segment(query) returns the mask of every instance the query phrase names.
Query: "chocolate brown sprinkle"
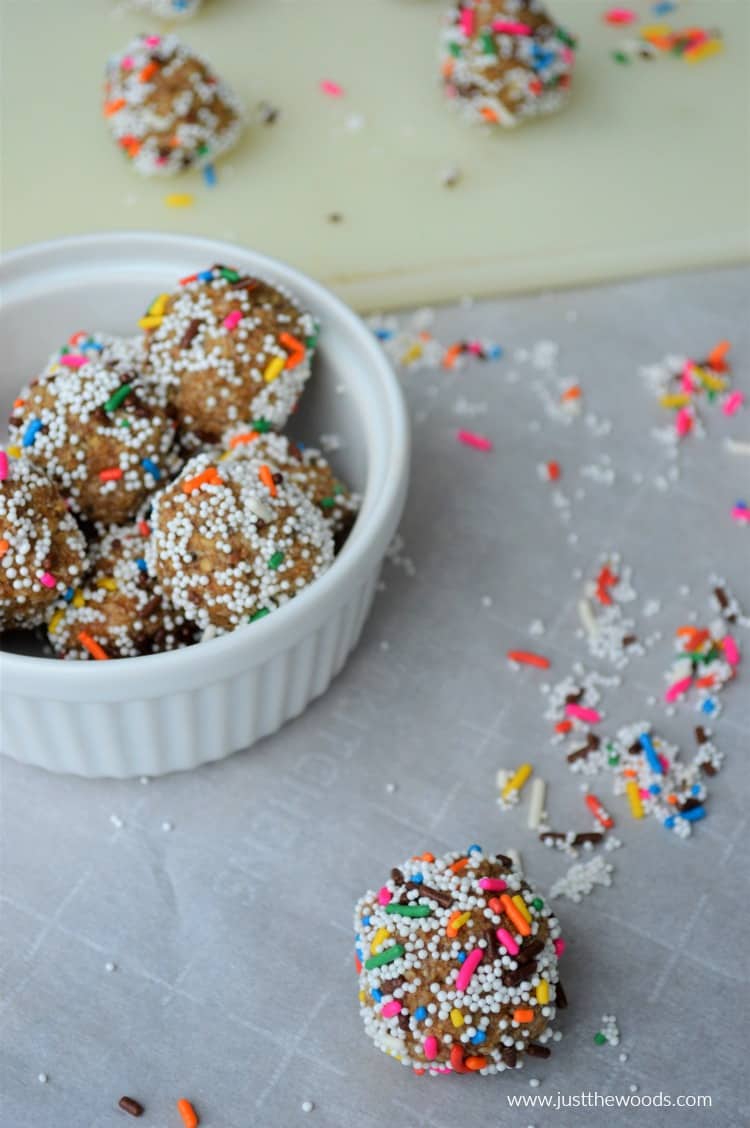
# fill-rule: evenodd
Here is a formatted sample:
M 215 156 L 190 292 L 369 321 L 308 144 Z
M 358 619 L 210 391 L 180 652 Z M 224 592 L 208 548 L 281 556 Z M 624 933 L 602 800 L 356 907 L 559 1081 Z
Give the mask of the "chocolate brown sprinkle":
M 118 1107 L 133 1117 L 140 1117 L 144 1111 L 144 1107 L 136 1100 L 128 1096 L 122 1096 L 118 1102 Z
M 526 1047 L 526 1052 L 529 1056 L 539 1058 L 549 1058 L 551 1054 L 551 1050 L 546 1046 L 540 1045 L 539 1043 L 529 1042 Z
M 394 867 L 391 871 L 391 877 L 394 882 L 400 885 L 405 884 L 405 880 L 403 874 L 400 869 Z
M 448 892 L 435 889 L 422 883 L 409 881 L 406 888 L 418 890 L 420 897 L 425 897 L 434 901 L 444 908 L 448 908 L 454 903 L 453 898 Z
M 506 1066 L 510 1068 L 515 1068 L 517 1060 L 517 1053 L 515 1047 L 511 1046 L 504 1046 L 501 1050 L 501 1057 Z
M 704 727 L 700 725 L 696 726 L 694 731 L 696 742 L 700 745 L 707 743 L 709 739 Z
M 189 323 L 180 341 L 180 347 L 184 349 L 188 347 L 197 335 L 200 329 L 202 323 L 200 319 L 194 318 Z

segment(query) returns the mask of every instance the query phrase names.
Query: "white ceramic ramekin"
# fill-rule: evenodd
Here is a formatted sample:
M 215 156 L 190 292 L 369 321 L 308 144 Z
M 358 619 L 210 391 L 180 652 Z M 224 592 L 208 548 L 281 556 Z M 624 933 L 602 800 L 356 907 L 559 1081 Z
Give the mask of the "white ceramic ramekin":
M 382 560 L 400 518 L 407 488 L 409 452 L 407 415 L 396 377 L 368 329 L 339 300 L 309 278 L 273 260 L 238 247 L 206 239 L 145 233 L 119 233 L 67 239 L 33 246 L 7 255 L 0 273 L 2 290 L 0 394 L 5 415 L 18 388 L 41 367 L 49 354 L 79 328 L 129 334 L 152 298 L 195 270 L 219 261 L 287 285 L 322 323 L 320 346 L 293 431 L 313 442 L 323 433 L 341 436 L 341 450 L 332 457 L 337 468 L 364 496 L 356 527 L 329 571 L 306 591 L 272 615 L 234 633 L 182 651 L 99 663 L 66 661 L 15 652 L 0 653 L 1 750 L 16 759 L 53 770 L 89 776 L 129 777 L 188 769 L 247 747 L 297 715 L 327 688 L 357 642 L 373 598 Z

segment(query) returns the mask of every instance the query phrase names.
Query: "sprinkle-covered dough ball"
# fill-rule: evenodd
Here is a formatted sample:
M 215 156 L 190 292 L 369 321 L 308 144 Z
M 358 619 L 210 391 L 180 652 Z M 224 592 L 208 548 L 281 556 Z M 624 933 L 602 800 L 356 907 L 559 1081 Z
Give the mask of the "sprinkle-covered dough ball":
M 542 898 L 535 895 L 506 856 L 485 856 L 479 846 L 471 846 L 466 853 L 452 853 L 437 859 L 430 853 L 409 860 L 393 871 L 378 893 L 368 892 L 355 907 L 356 963 L 359 972 L 360 1008 L 366 1031 L 378 1047 L 418 1072 L 490 1074 L 520 1067 L 525 1056 L 548 1058 L 555 1008 L 566 1004 L 558 976 L 558 957 L 563 947 L 559 925 Z
M 241 131 L 243 110 L 233 91 L 215 75 L 206 61 L 172 35 L 139 35 L 119 54 L 109 60 L 106 69 L 104 113 L 115 140 L 138 171 L 146 175 L 177 173 L 188 168 L 206 166 L 236 143 Z
M 130 0 L 129 6 L 135 9 L 143 11 L 165 20 L 187 19 L 198 11 L 202 0 Z
M 563 104 L 571 81 L 575 58 L 575 40 L 555 23 L 540 0 L 469 0 L 451 8 L 447 15 L 440 45 L 441 72 L 445 91 L 469 120 L 507 127 L 515 126 L 524 119 L 555 111 Z
M 184 280 L 176 292 L 158 297 L 140 324 L 145 329 L 148 360 L 154 374 L 167 385 L 169 397 L 177 412 L 184 441 L 198 445 L 219 441 L 229 428 L 261 421 L 281 428 L 294 407 L 310 373 L 310 357 L 316 343 L 317 327 L 312 316 L 301 311 L 291 296 L 277 286 L 219 265 Z
M 311 447 L 301 447 L 285 435 L 269 431 L 264 433 L 240 429 L 227 435 L 227 445 L 230 458 L 253 459 L 266 462 L 301 490 L 319 509 L 331 527 L 337 548 L 343 543 L 353 524 L 359 507 L 359 498 L 337 479 L 329 463 L 319 450 Z
M 0 451 L 0 630 L 35 627 L 44 621 L 48 607 L 60 596 L 78 582 L 86 567 L 86 541 L 55 485 L 24 460 L 9 458 L 5 451 Z
M 92 550 L 90 568 L 83 582 L 52 608 L 47 624 L 49 641 L 58 656 L 71 659 L 87 659 L 122 658 L 173 650 L 198 641 L 198 633 L 194 624 L 187 622 L 184 615 L 169 606 L 157 583 L 149 573 L 145 558 L 145 550 L 149 532 L 149 525 L 142 520 L 132 525 L 112 528 Z
M 301 491 L 268 465 L 250 460 L 217 461 L 208 451 L 190 460 L 179 477 L 155 499 L 151 519 L 152 531 L 145 559 L 171 601 L 203 629 L 212 627 L 221 632 L 258 619 L 296 595 L 329 567 L 334 556 L 331 530 L 322 515 Z
M 71 347 L 55 355 L 41 376 L 22 392 L 14 407 L 10 423 L 11 440 L 22 454 L 52 478 L 76 513 L 87 519 L 107 525 L 129 521 L 173 467 L 170 453 L 176 432 L 164 389 L 142 375 L 141 342 L 76 334 Z

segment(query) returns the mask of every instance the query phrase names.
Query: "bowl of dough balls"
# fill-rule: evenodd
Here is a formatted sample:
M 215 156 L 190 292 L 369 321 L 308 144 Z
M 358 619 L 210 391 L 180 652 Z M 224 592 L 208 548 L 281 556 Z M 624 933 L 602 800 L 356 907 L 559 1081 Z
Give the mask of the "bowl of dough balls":
M 382 562 L 401 515 L 408 482 L 409 444 L 407 418 L 399 383 L 372 334 L 335 296 L 297 271 L 251 251 L 207 239 L 153 234 L 118 233 L 59 240 L 10 253 L 2 266 L 4 348 L 0 384 L 9 429 L 0 450 L 0 674 L 3 752 L 26 763 L 87 776 L 128 777 L 188 769 L 248 747 L 299 714 L 330 685 L 358 641 L 375 593 Z

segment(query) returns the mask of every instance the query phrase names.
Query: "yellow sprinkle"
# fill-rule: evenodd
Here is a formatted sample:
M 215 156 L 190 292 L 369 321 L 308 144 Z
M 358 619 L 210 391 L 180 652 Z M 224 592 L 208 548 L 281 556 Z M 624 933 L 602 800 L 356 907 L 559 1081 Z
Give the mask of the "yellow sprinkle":
M 360 1003 L 364 1003 L 366 1000 L 366 994 L 364 991 L 360 991 L 358 996 L 359 1000 Z
M 690 403 L 690 396 L 684 393 L 665 395 L 661 397 L 660 402 L 661 406 L 668 408 L 678 408 L 686 405 Z
M 187 193 L 174 193 L 166 195 L 165 202 L 169 207 L 177 208 L 188 207 L 192 205 L 194 201 L 194 195 Z
M 521 914 L 528 923 L 531 923 L 531 915 L 521 894 L 517 894 L 512 897 L 512 901 L 516 906 Z
M 384 927 L 380 927 L 376 933 L 371 943 L 370 951 L 373 955 L 380 946 L 389 936 L 388 930 Z
M 51 634 L 55 631 L 64 617 L 65 612 L 61 609 L 57 609 L 51 618 L 48 625 L 48 633 Z
M 718 39 L 712 39 L 697 47 L 693 50 L 685 53 L 683 56 L 687 62 L 694 63 L 717 54 L 723 50 L 723 42 Z
M 20 448 L 16 445 L 11 445 L 6 448 L 7 453 L 14 458 L 21 458 L 21 452 Z
M 462 913 L 454 919 L 450 925 L 451 931 L 457 932 L 469 921 L 471 912 L 467 911 Z
M 264 379 L 266 383 L 270 383 L 279 377 L 285 366 L 285 359 L 277 356 L 270 361 L 264 372 Z
M 710 390 L 715 391 L 723 391 L 727 386 L 725 381 L 719 377 L 712 374 L 703 369 L 697 367 L 692 370 L 699 378 L 704 386 Z
M 542 1005 L 549 1003 L 549 985 L 547 979 L 541 979 L 536 988 L 536 993 L 537 1001 Z
M 624 785 L 630 806 L 631 812 L 634 818 L 639 819 L 643 817 L 644 811 L 639 792 L 638 783 L 634 780 L 630 780 Z
M 97 579 L 96 584 L 97 588 L 102 588 L 108 591 L 113 592 L 117 590 L 118 586 L 116 580 L 110 577 Z
M 163 293 L 154 300 L 148 312 L 150 316 L 161 317 L 164 315 L 170 296 L 168 293 Z
M 455 1028 L 460 1028 L 464 1023 L 464 1018 L 461 1012 L 457 1009 L 453 1008 L 450 1013 L 450 1018 L 452 1023 Z
M 657 24 L 653 25 L 647 25 L 639 29 L 639 33 L 642 38 L 649 39 L 653 37 L 660 38 L 667 36 L 671 34 L 671 27 L 666 24 Z
M 159 327 L 162 322 L 162 317 L 148 315 L 141 318 L 138 323 L 140 328 L 145 330 Z
M 225 461 L 230 457 L 232 452 L 228 450 L 219 455 L 218 461 Z
M 85 599 L 81 590 L 77 589 L 75 593 L 71 602 L 74 608 L 82 608 L 85 604 Z
M 401 364 L 408 364 L 415 360 L 419 359 L 423 353 L 422 347 L 418 344 L 414 343 L 401 359 Z
M 513 791 L 520 791 L 533 772 L 532 766 L 528 764 L 522 764 L 506 783 L 501 792 L 503 800 Z

